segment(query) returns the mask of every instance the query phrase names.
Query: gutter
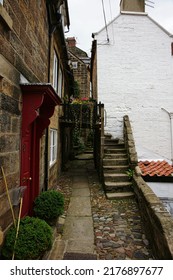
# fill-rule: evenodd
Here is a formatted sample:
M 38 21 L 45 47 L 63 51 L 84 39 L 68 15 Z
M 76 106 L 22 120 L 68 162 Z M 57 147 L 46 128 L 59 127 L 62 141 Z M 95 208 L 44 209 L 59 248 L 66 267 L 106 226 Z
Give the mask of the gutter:
M 166 109 L 162 108 L 161 109 L 167 113 L 169 117 L 170 121 L 170 131 L 171 145 L 171 160 L 173 166 L 173 120 L 172 122 L 173 118 L 173 112 L 168 112 Z

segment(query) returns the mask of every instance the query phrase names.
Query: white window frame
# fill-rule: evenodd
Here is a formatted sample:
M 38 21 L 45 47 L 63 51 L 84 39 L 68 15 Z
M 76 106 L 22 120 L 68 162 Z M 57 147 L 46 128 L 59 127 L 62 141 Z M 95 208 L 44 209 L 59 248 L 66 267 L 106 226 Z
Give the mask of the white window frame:
M 57 160 L 57 147 L 58 133 L 56 129 L 50 129 L 50 160 L 49 165 L 52 166 Z
M 62 99 L 62 92 L 63 78 L 63 74 L 61 66 L 59 70 L 58 86 L 58 94 Z
M 60 10 L 61 17 L 63 30 L 64 32 L 65 27 L 65 23 L 64 14 L 64 10 L 63 5 L 61 5 Z
M 59 64 L 59 60 L 55 50 L 54 49 L 54 53 L 53 68 L 53 86 L 56 92 L 58 91 L 58 80 Z
M 78 67 L 78 62 L 77 61 L 73 61 L 72 64 L 72 69 L 77 69 Z

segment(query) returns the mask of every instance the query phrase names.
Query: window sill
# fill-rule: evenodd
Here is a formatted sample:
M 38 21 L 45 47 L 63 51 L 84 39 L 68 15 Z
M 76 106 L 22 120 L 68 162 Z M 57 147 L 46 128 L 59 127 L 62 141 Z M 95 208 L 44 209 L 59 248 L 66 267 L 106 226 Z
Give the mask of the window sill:
M 3 8 L 2 4 L 0 4 L 0 19 L 4 20 L 3 21 L 3 22 L 9 30 L 12 30 L 13 22 L 11 18 L 8 14 L 4 7 Z
M 57 160 L 56 160 L 53 162 L 49 163 L 49 167 L 50 169 L 56 164 Z

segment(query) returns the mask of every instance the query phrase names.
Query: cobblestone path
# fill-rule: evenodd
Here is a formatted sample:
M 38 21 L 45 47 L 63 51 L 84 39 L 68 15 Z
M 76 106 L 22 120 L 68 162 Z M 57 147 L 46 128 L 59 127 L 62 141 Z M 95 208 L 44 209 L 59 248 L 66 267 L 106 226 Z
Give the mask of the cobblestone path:
M 94 227 L 95 238 L 96 252 L 98 256 L 98 259 L 107 260 L 115 260 L 113 259 L 122 260 L 124 259 L 129 260 L 145 260 L 152 259 L 152 256 L 148 241 L 145 236 L 140 214 L 137 202 L 134 198 L 119 200 L 107 200 L 103 190 L 97 179 L 96 173 L 92 171 L 92 164 L 88 168 L 88 175 L 90 187 L 91 195 L 91 203 Z
M 152 256 L 148 240 L 146 238 L 144 231 L 144 227 L 141 221 L 141 218 L 137 202 L 134 198 L 119 200 L 107 200 L 101 185 L 99 182 L 96 170 L 94 168 L 94 162 L 91 160 L 81 160 L 74 163 L 77 169 L 86 170 L 86 174 L 88 178 L 91 197 L 91 206 L 95 239 L 95 250 L 98 259 L 103 260 L 145 260 L 152 259 Z M 63 216 L 65 220 L 72 188 L 72 171 L 70 167 L 68 171 L 63 173 L 59 181 L 59 185 L 58 189 L 64 194 L 65 200 L 65 212 Z M 61 239 L 60 235 L 57 240 Z

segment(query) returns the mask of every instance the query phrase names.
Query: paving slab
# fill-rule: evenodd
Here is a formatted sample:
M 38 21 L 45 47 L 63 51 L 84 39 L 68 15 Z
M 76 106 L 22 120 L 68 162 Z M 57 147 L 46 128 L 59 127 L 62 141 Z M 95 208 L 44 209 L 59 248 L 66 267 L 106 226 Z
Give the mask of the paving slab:
M 81 173 L 77 176 L 73 176 L 73 183 L 84 183 L 88 184 L 88 178 L 86 176 L 86 172 L 85 170 L 85 175 L 80 175 Z
M 84 188 L 82 189 L 87 188 L 88 190 L 88 184 L 89 183 L 80 181 L 78 182 L 74 182 L 72 188 L 75 189 L 79 189 Z
M 88 253 L 92 254 L 94 253 L 94 249 L 95 249 L 94 245 L 91 241 L 93 240 L 87 240 L 81 239 L 83 240 L 77 239 L 79 240 L 68 240 L 66 248 L 66 252 L 81 253 L 86 254 L 90 254 Z
M 81 217 L 67 216 L 66 219 L 64 227 L 63 238 L 63 240 L 76 240 L 79 244 L 78 240 L 91 241 L 89 242 L 94 243 L 93 221 L 92 218 L 93 217 Z M 82 248 L 81 251 L 82 253 Z
M 90 197 L 90 192 L 88 188 L 82 188 L 84 189 L 76 188 L 72 190 L 72 197 Z
M 68 216 L 85 217 L 93 215 L 91 213 L 90 201 L 90 197 L 83 197 L 77 196 L 79 197 L 71 197 L 70 202 L 68 209 L 67 216 Z
M 97 255 L 95 254 L 85 253 L 81 253 L 75 252 L 77 253 L 66 252 L 64 255 L 63 261 L 64 260 L 97 260 Z

